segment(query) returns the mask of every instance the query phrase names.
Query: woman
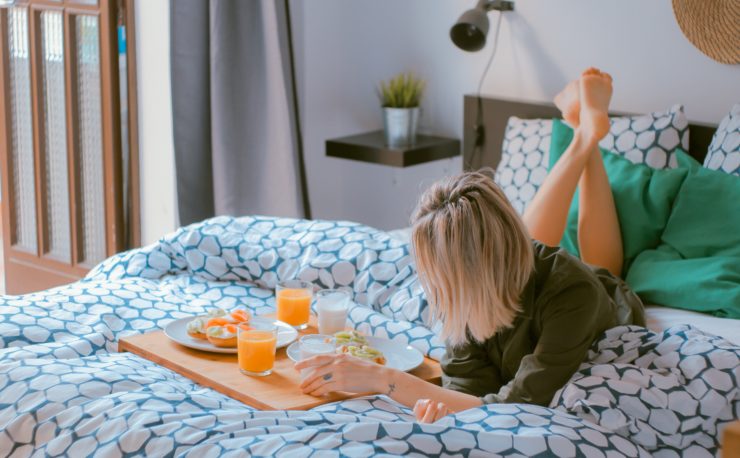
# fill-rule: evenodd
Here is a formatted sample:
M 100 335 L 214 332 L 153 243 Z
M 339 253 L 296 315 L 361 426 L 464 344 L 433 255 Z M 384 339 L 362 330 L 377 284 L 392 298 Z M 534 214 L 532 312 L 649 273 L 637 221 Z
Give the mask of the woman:
M 332 391 L 381 392 L 414 410 L 419 421 L 433 422 L 450 412 L 456 412 L 489 403 L 522 402 L 547 405 L 578 368 L 594 339 L 607 329 L 622 324 L 645 324 L 641 300 L 616 277 L 622 268 L 622 243 L 615 206 L 597 144 L 609 132 L 608 107 L 611 95 L 611 76 L 591 67 L 554 99 L 565 120 L 576 130 L 573 141 L 548 176 L 521 220 L 491 178 L 478 172 L 467 173 L 436 183 L 423 195 L 414 216 L 412 242 L 418 273 L 429 303 L 431 317 L 442 322 L 442 336 L 448 344 L 442 361 L 443 387 L 428 383 L 412 375 L 347 356 L 318 356 L 295 364 L 297 369 L 312 369 L 301 386 L 303 392 L 318 396 Z M 564 233 L 569 207 L 576 187 L 580 186 L 578 241 L 583 263 L 556 247 Z

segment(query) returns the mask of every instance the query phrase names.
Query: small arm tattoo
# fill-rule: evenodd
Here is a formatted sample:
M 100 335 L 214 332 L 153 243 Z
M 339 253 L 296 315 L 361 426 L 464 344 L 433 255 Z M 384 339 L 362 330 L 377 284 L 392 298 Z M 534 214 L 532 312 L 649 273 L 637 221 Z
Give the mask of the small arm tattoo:
M 396 387 L 396 384 L 394 383 L 389 383 L 388 386 L 388 390 L 386 394 L 387 395 L 391 395 L 391 393 L 395 391 Z

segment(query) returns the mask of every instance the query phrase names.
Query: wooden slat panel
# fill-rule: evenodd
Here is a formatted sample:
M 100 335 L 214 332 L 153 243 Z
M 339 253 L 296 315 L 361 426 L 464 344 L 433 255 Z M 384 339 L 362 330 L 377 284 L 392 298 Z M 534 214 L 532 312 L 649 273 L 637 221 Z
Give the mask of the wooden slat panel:
M 97 9 L 99 5 L 99 0 L 64 0 L 64 4 L 68 6 L 81 7 L 86 8 Z
M 129 190 L 124 190 L 129 193 L 129 208 L 125 210 L 129 211 L 129 239 L 125 248 L 130 249 L 141 245 L 141 233 L 139 163 L 138 105 L 137 94 L 137 77 L 135 29 L 134 0 L 124 0 L 125 9 L 126 43 L 128 89 L 128 104 L 129 154 Z
M 102 92 L 101 51 L 101 16 L 84 14 L 75 16 L 77 39 L 76 45 L 78 54 L 76 63 L 78 74 L 79 132 L 79 174 L 81 211 L 83 224 L 82 231 L 82 264 L 91 267 L 108 255 L 107 242 L 109 238 L 110 228 L 106 221 L 105 145 L 104 138 L 105 122 L 103 108 L 107 94 Z
M 95 4 L 86 4 L 78 1 L 68 0 L 16 0 L 16 4 L 25 4 L 43 7 L 70 7 L 79 10 L 84 10 L 88 12 L 96 12 L 99 10 L 99 6 Z
M 66 78 L 67 124 L 68 181 L 69 185 L 70 211 L 71 263 L 76 266 L 82 258 L 82 219 L 79 177 L 79 146 L 78 135 L 79 121 L 78 94 L 76 38 L 76 27 L 75 16 L 66 11 L 64 19 L 65 25 L 65 60 Z
M 29 12 L 30 49 L 31 71 L 31 85 L 33 118 L 35 190 L 37 237 L 38 242 L 37 251 L 38 256 L 42 256 L 47 250 L 49 237 L 46 222 L 48 217 L 46 187 L 46 166 L 43 156 L 45 137 L 45 132 L 43 115 L 44 111 L 43 104 L 43 91 L 41 69 L 42 65 L 41 58 L 41 35 L 40 10 L 32 8 Z
M 13 189 L 13 201 L 8 203 L 11 208 L 11 218 L 10 222 L 13 227 L 12 246 L 36 254 L 38 253 L 38 233 L 36 224 L 37 214 L 34 169 L 34 147 L 32 86 L 29 19 L 29 9 L 22 7 L 7 9 L 8 17 L 6 33 L 8 53 L 8 73 L 9 89 L 7 95 L 11 114 L 7 122 L 10 137 L 8 182 Z
M 100 43 L 101 59 L 103 135 L 104 159 L 104 176 L 106 219 L 107 237 L 107 252 L 109 256 L 123 249 L 123 224 L 122 201 L 121 147 L 119 86 L 117 49 L 115 40 L 104 40 L 103 37 L 115 37 L 116 25 L 116 0 L 102 0 L 100 18 Z
M 69 275 L 55 268 L 42 265 L 35 261 L 29 262 L 14 257 L 10 257 L 6 259 L 5 267 L 6 275 L 6 294 L 13 295 L 20 294 L 47 289 L 53 287 L 73 282 L 79 279 L 80 275 Z
M 66 93 L 68 68 L 67 61 L 64 12 L 62 7 L 44 7 L 34 6 L 40 27 L 40 43 L 37 51 L 39 56 L 38 60 L 41 109 L 40 118 L 42 143 L 41 157 L 46 168 L 43 178 L 45 193 L 43 209 L 46 246 L 42 259 L 54 259 L 70 265 L 72 248 L 69 184 L 68 144 L 69 134 L 68 98 Z
M 10 177 L 12 176 L 12 142 L 10 130 L 11 116 L 10 104 L 9 57 L 8 30 L 8 10 L 3 7 L 0 11 L 0 142 L 0 170 L 2 174 L 2 189 L 3 203 L 2 207 L 3 253 L 6 266 L 10 247 L 16 242 L 15 227 L 12 223 L 15 216 L 12 204 L 15 200 L 14 192 Z
M 49 257 L 41 259 L 36 255 L 11 246 L 8 250 L 7 254 L 9 258 L 27 263 L 33 263 L 43 268 L 57 271 L 64 275 L 72 276 L 76 276 L 76 278 L 82 278 L 90 269 L 80 266 L 72 266 L 65 262 Z

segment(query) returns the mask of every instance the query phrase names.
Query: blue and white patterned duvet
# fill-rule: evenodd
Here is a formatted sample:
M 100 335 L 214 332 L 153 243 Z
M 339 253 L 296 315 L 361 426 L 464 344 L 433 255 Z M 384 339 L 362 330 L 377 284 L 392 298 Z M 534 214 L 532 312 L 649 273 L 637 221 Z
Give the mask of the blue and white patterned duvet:
M 201 314 L 211 307 L 246 307 L 258 314 L 274 311 L 273 288 L 279 279 L 299 277 L 323 287 L 347 288 L 355 298 L 349 321 L 362 331 L 412 345 L 438 360 L 444 348 L 426 319 L 426 304 L 416 277 L 407 245 L 379 231 L 353 223 L 249 217 L 235 219 L 219 217 L 181 229 L 153 245 L 111 257 L 92 271 L 82 282 L 34 294 L 0 299 L 0 456 L 267 456 L 279 454 L 290 456 L 446 455 L 593 456 L 715 456 L 722 427 L 740 415 L 740 348 L 685 325 L 658 334 L 639 327 L 615 327 L 596 342 L 581 368 L 547 408 L 528 405 L 490 405 L 449 416 L 431 425 L 414 423 L 410 411 L 384 396 L 374 396 L 326 405 L 307 412 L 260 412 L 137 356 L 116 351 L 119 337 L 161 328 L 173 319 Z

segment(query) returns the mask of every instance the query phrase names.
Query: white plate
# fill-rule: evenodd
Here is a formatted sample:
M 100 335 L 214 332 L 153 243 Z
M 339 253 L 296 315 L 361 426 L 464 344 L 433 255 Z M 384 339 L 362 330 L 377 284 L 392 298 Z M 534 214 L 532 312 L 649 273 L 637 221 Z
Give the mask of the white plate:
M 386 366 L 407 372 L 416 368 L 422 364 L 424 360 L 423 354 L 415 348 L 407 345 L 403 346 L 388 339 L 368 336 L 366 336 L 369 345 L 381 351 L 386 359 Z M 296 362 L 300 360 L 300 342 L 294 342 L 287 348 L 286 353 L 290 359 Z
M 196 317 L 186 317 L 174 321 L 168 324 L 164 329 L 165 334 L 172 340 L 187 347 L 203 351 L 221 353 L 226 353 L 237 354 L 237 348 L 231 348 L 217 347 L 206 340 L 193 338 L 187 332 L 187 324 Z M 277 348 L 281 348 L 296 340 L 298 333 L 293 327 L 283 322 L 275 320 L 275 323 L 278 327 Z

